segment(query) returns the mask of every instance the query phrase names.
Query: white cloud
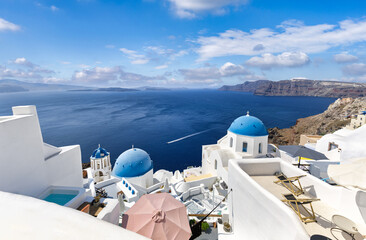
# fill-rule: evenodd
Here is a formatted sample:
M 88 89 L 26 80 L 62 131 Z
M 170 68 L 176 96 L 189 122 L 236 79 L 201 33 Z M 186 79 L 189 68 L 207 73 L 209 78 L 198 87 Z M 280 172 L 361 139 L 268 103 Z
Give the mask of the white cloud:
M 171 4 L 171 6 L 176 15 L 181 18 L 186 18 L 191 19 L 197 17 L 197 15 L 205 12 L 209 12 L 214 14 L 221 15 L 227 12 L 227 7 L 233 6 L 236 7 L 247 3 L 247 0 L 168 0 Z
M 230 62 L 226 62 L 225 64 L 221 66 L 219 70 L 221 75 L 221 76 L 226 77 L 234 76 L 239 75 L 246 75 L 251 73 L 241 65 L 237 65 Z
M 359 60 L 360 59 L 356 56 L 349 54 L 346 52 L 338 54 L 337 54 L 333 56 L 335 61 L 338 63 L 344 63 L 355 62 Z
M 297 67 L 302 66 L 309 63 L 310 61 L 309 57 L 305 53 L 301 52 L 285 52 L 283 53 L 278 55 L 274 55 L 270 53 L 266 53 L 261 55 L 260 57 L 256 56 L 249 59 L 246 63 L 246 64 L 250 66 L 259 67 L 263 69 L 269 69 L 275 67 Z
M 229 77 L 235 77 L 233 76 L 241 77 L 245 77 L 250 75 L 253 76 L 253 74 L 242 66 L 227 62 L 219 68 L 214 66 L 210 66 L 193 69 L 178 69 L 179 73 L 183 76 L 184 80 L 189 83 L 208 83 L 221 82 L 222 78 Z
M 364 75 L 366 78 L 366 64 L 362 63 L 355 63 L 353 64 L 352 64 L 345 66 L 342 70 L 344 74 L 352 76 L 360 76 Z
M 155 58 L 162 57 L 169 58 L 170 60 L 174 60 L 178 57 L 180 57 L 188 54 L 189 53 L 185 50 L 181 50 L 177 52 L 176 50 L 162 47 L 160 46 L 149 46 L 144 49 L 148 54 L 151 58 Z
M 116 48 L 115 47 L 115 46 L 111 44 L 109 44 L 104 47 L 110 49 Z
M 158 67 L 162 65 L 167 65 L 171 63 L 170 61 L 174 61 L 176 58 L 181 57 L 188 54 L 188 51 L 184 50 L 181 50 L 177 51 L 173 49 L 166 48 L 159 46 L 148 46 L 143 48 L 143 54 L 137 52 L 137 51 L 124 48 L 120 48 L 120 51 L 126 55 L 131 61 L 132 64 L 145 64 L 150 62 L 154 62 L 159 64 Z M 161 63 L 164 62 L 164 64 Z
M 27 59 L 23 57 L 21 58 L 16 58 L 13 62 L 13 63 L 24 66 L 31 68 L 35 68 L 37 65 L 27 60 Z
M 159 81 L 162 80 L 166 80 L 166 77 L 164 75 L 154 76 L 147 76 L 140 74 L 133 73 L 124 71 L 120 66 L 116 66 L 112 67 L 95 67 L 91 69 L 84 69 L 80 71 L 75 71 L 72 77 L 73 80 L 77 82 L 92 83 L 99 85 L 100 84 L 106 84 L 117 83 L 118 85 L 123 84 L 133 84 L 137 85 L 149 82 Z
M 120 51 L 126 55 L 130 59 L 132 64 L 145 64 L 149 62 L 149 60 L 146 56 L 142 54 L 138 54 L 136 51 L 127 49 L 125 48 L 120 48 Z
M 52 70 L 47 69 L 40 67 L 40 66 L 29 61 L 26 58 L 22 57 L 21 58 L 17 58 L 13 61 L 9 61 L 12 63 L 20 66 L 25 67 L 29 69 L 29 72 L 38 73 L 54 73 L 54 71 Z
M 264 28 L 256 29 L 246 32 L 239 30 L 228 30 L 216 36 L 204 37 L 206 36 L 200 36 L 197 41 L 200 46 L 197 51 L 200 56 L 200 60 L 207 60 L 215 57 L 237 55 L 245 55 L 249 56 L 261 53 L 301 52 L 312 53 L 317 53 L 322 52 L 334 47 L 366 41 L 366 19 L 356 21 L 354 20 L 345 20 L 340 22 L 336 25 L 326 24 L 322 24 L 307 26 L 300 22 L 295 20 L 284 22 L 275 29 Z
M 19 26 L 15 24 L 5 20 L 6 19 L 0 18 L 0 31 L 18 31 L 20 30 L 20 26 Z
M 18 58 L 12 61 L 8 61 L 13 64 L 15 65 L 13 66 L 17 66 L 21 67 L 15 70 L 14 67 L 10 68 L 9 67 L 0 65 L 0 79 L 5 78 L 9 78 L 27 80 L 40 82 L 44 82 L 46 78 L 51 78 L 53 74 L 55 74 L 56 73 L 52 70 L 47 69 L 43 68 L 38 65 L 31 62 L 24 58 Z
M 82 68 L 89 68 L 92 66 L 84 64 L 80 64 L 79 67 Z
M 42 77 L 39 73 L 31 72 L 33 71 L 28 71 L 17 69 L 10 69 L 4 66 L 1 66 L 0 64 L 0 78 L 9 78 L 22 79 L 33 80 L 37 80 L 42 79 Z
M 61 61 L 60 63 L 64 65 L 68 65 L 72 63 L 68 61 Z
M 53 11 L 54 12 L 59 10 L 60 9 L 53 5 L 50 6 L 51 11 Z
M 159 65 L 161 66 L 156 66 L 155 69 L 159 69 L 158 70 L 167 68 L 169 66 L 167 65 Z

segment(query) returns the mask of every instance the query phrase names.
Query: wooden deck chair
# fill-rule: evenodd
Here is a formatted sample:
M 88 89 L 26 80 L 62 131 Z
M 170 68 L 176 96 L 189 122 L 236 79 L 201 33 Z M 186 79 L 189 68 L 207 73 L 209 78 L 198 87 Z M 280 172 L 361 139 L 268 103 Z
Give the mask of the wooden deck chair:
M 284 174 L 281 174 L 276 176 L 279 179 L 276 181 L 273 182 L 275 183 L 280 183 L 285 187 L 292 193 L 297 196 L 298 196 L 304 193 L 301 184 L 299 180 L 300 178 L 305 176 L 307 175 L 296 176 L 287 178 Z M 297 186 L 293 183 L 297 181 L 298 185 L 299 186 Z
M 312 206 L 312 202 L 314 201 L 318 201 L 320 199 L 302 198 L 297 198 L 292 194 L 282 194 L 285 199 L 281 200 L 284 202 L 288 204 L 294 211 L 304 223 L 316 222 L 315 214 Z M 302 205 L 306 205 L 307 203 L 310 207 L 310 211 Z M 303 210 L 303 213 L 307 214 L 309 216 L 306 216 L 300 211 Z

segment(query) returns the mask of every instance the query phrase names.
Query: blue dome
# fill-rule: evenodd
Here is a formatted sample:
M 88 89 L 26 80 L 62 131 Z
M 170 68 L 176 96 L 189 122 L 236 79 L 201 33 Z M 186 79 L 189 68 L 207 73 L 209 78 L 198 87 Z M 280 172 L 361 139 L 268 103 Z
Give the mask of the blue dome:
M 103 148 L 99 146 L 98 148 L 94 150 L 91 156 L 91 158 L 102 158 L 109 155 L 109 153 Z
M 258 136 L 266 136 L 269 134 L 268 133 L 265 126 L 261 120 L 257 118 L 252 116 L 246 115 L 247 116 L 242 116 L 234 120 L 228 130 L 229 131 L 233 133 L 241 135 L 257 137 Z
M 136 148 L 132 148 L 122 153 L 117 159 L 115 163 L 113 168 L 112 175 L 122 178 L 123 177 L 127 178 L 134 177 L 142 176 L 153 168 L 153 164 L 151 159 L 149 155 L 143 150 Z

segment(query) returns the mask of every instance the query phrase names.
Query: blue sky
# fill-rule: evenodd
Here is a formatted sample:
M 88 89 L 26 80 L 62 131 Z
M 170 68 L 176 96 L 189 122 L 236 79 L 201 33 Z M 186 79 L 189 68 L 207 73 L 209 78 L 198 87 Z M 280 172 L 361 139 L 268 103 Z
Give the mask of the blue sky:
M 218 87 L 225 84 L 237 84 L 249 80 L 265 79 L 276 80 L 299 78 L 346 81 L 366 82 L 366 1 L 330 1 L 250 0 L 99 0 L 1 0 L 0 8 L 0 79 L 15 79 L 32 82 L 62 83 L 92 86 L 113 86 L 128 87 L 147 86 L 174 87 Z

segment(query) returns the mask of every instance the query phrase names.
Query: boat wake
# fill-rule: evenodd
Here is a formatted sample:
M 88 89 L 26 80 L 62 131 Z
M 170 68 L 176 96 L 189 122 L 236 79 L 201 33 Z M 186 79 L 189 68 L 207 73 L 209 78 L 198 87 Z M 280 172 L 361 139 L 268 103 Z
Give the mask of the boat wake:
M 211 130 L 212 129 L 207 129 L 209 130 L 206 130 L 195 133 L 182 137 L 178 139 L 173 140 L 166 143 L 169 144 L 174 143 L 188 138 L 201 134 Z

